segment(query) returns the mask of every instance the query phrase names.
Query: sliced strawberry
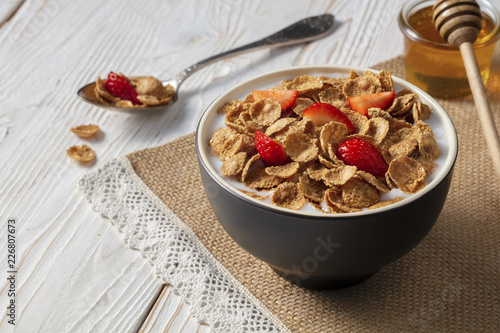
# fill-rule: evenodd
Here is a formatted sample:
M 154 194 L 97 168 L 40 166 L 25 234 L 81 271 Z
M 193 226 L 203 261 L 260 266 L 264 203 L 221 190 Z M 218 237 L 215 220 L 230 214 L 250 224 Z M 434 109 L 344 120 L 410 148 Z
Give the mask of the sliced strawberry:
M 363 95 L 348 97 L 347 99 L 350 106 L 353 110 L 365 116 L 368 116 L 368 108 L 379 108 L 383 110 L 387 108 L 393 102 L 395 95 L 395 91 L 390 91 L 388 92 L 384 92 L 372 94 Z
M 263 133 L 256 129 L 254 140 L 256 149 L 260 156 L 260 158 L 266 166 L 276 166 L 285 164 L 288 160 L 288 156 L 283 147 L 267 136 Z
M 327 103 L 321 103 L 317 102 L 319 103 L 314 103 L 304 110 L 303 114 L 303 118 L 312 120 L 316 126 L 320 126 L 332 121 L 344 123 L 347 127 L 350 134 L 354 133 L 355 129 L 353 125 L 347 116 L 342 112 L 338 109 L 332 105 Z
M 349 165 L 352 165 L 363 171 L 367 172 L 377 177 L 385 177 L 388 168 L 383 158 L 376 148 L 371 144 L 358 138 L 354 138 L 345 141 L 341 144 L 336 153 L 337 157 Z
M 293 106 L 296 100 L 298 95 L 298 91 L 294 90 L 252 90 L 252 95 L 254 102 L 264 98 L 269 98 L 280 103 L 282 110 L 283 111 Z
M 134 87 L 132 87 L 128 81 L 124 78 L 114 72 L 110 72 L 105 83 L 106 90 L 112 95 L 120 98 L 124 100 L 130 100 L 133 104 L 138 105 L 143 105 L 137 98 L 137 93 Z

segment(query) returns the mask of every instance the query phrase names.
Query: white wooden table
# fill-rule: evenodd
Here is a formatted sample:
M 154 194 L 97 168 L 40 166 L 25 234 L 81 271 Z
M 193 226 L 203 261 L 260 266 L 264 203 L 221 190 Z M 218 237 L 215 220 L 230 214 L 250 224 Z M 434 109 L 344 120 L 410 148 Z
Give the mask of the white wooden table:
M 126 247 L 116 229 L 92 210 L 77 188 L 76 182 L 86 171 L 97 168 L 109 159 L 149 147 L 157 146 L 194 131 L 201 113 L 218 94 L 242 80 L 278 68 L 304 64 L 339 64 L 368 67 L 403 53 L 403 37 L 397 26 L 397 15 L 403 1 L 334 0 L 314 1 L 265 0 L 258 1 L 200 0 L 101 1 L 97 0 L 2 0 L 0 7 L 0 227 L 0 282 L 1 332 L 208 332 L 210 328 L 191 317 L 188 305 L 168 287 L 164 288 L 152 273 L 152 269 L 139 253 Z M 308 44 L 251 53 L 217 63 L 197 73 L 183 84 L 178 101 L 164 113 L 143 116 L 108 112 L 80 101 L 75 94 L 78 87 L 112 70 L 137 75 L 143 74 L 167 77 L 208 56 L 257 40 L 302 18 L 326 12 L 333 13 L 337 21 L 337 30 L 327 38 Z M 15 220 L 16 251 L 15 276 L 15 326 L 10 323 L 5 309 L 10 303 L 9 291 L 13 286 L 8 280 L 8 219 Z M 97 153 L 97 161 L 90 165 L 82 165 L 66 157 L 65 150 L 74 144 L 90 144 Z M 69 131 L 71 127 L 88 123 L 98 124 L 103 132 L 98 138 L 89 140 L 79 138 Z

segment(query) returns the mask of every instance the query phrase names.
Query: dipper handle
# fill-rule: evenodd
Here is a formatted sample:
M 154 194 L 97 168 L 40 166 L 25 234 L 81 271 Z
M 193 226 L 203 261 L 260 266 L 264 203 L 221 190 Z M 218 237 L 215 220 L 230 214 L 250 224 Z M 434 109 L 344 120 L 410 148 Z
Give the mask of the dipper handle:
M 495 170 L 500 178 L 500 140 L 498 132 L 496 128 L 484 85 L 480 73 L 472 44 L 474 43 L 481 29 L 482 21 L 481 11 L 478 4 L 473 0 L 437 0 L 433 9 L 433 18 L 435 26 L 442 38 L 452 45 L 460 49 L 467 75 L 487 144 L 491 155 Z

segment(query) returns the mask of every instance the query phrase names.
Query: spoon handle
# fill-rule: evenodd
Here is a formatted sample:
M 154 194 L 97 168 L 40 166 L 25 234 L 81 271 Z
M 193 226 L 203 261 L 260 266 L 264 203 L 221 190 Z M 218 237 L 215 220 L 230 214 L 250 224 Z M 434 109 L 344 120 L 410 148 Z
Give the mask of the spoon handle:
M 483 130 L 487 145 L 490 151 L 494 167 L 499 177 L 500 177 L 500 140 L 485 89 L 480 74 L 472 43 L 468 42 L 463 42 L 459 47 L 463 58 L 466 71 L 478 114 Z
M 243 46 L 212 56 L 192 65 L 173 77 L 177 80 L 178 86 L 188 77 L 192 74 L 208 65 L 220 60 L 245 53 L 269 47 L 276 47 L 292 45 L 306 42 L 318 39 L 331 33 L 334 29 L 334 16 L 330 14 L 325 14 L 311 17 L 299 21 L 265 38 Z

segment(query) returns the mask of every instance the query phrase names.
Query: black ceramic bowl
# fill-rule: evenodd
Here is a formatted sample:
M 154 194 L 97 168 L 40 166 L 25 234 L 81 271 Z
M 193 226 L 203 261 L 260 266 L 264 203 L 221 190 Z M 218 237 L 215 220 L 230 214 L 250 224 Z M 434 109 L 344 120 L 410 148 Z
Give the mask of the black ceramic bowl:
M 409 196 L 397 203 L 381 208 L 353 213 L 329 214 L 312 211 L 293 211 L 251 198 L 240 191 L 246 186 L 220 174 L 221 161 L 211 151 L 208 144 L 211 137 L 218 128 L 224 126 L 223 115 L 217 113 L 218 109 L 233 99 L 243 99 L 254 89 L 267 89 L 278 84 L 282 79 L 290 79 L 303 74 L 333 77 L 346 77 L 351 68 L 360 74 L 369 69 L 326 65 L 293 67 L 268 73 L 248 80 L 226 91 L 211 104 L 202 116 L 197 129 L 196 146 L 200 170 L 207 197 L 216 216 L 223 227 L 235 242 L 251 254 L 270 265 L 277 273 L 300 285 L 308 287 L 340 287 L 354 284 L 370 276 L 382 267 L 399 259 L 417 246 L 432 228 L 440 213 L 447 197 L 457 153 L 457 135 L 451 120 L 443 108 L 429 95 L 406 81 L 393 77 L 396 92 L 406 88 L 417 93 L 421 101 L 431 107 L 432 113 L 427 122 L 433 130 L 441 152 L 436 170 L 427 178 L 428 185 L 417 193 Z

